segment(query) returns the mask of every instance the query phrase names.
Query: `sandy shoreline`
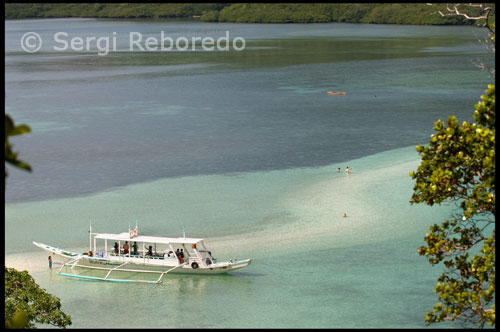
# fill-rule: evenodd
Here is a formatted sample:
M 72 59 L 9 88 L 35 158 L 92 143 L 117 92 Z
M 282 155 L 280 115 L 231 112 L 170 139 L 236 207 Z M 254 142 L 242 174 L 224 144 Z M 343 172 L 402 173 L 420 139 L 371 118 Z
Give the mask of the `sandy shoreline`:
M 140 231 L 144 234 L 156 233 L 148 220 L 167 220 L 158 225 L 158 234 L 172 237 L 173 230 L 182 224 L 182 218 L 186 219 L 188 236 L 199 236 L 206 239 L 206 243 L 222 255 L 231 253 L 264 257 L 270 254 L 277 255 L 285 251 L 301 251 L 307 248 L 338 247 L 369 243 L 395 238 L 408 233 L 408 225 L 393 219 L 400 214 L 396 211 L 413 209 L 408 202 L 411 194 L 412 181 L 408 173 L 418 166 L 418 157 L 413 148 L 408 147 L 354 160 L 347 164 L 354 169 L 348 174 L 336 172 L 337 164 L 314 168 L 302 168 L 279 171 L 247 173 L 227 176 L 216 175 L 160 180 L 143 184 L 129 186 L 114 191 L 99 193 L 92 196 L 24 203 L 6 204 L 6 216 L 7 248 L 17 247 L 17 254 L 6 252 L 6 263 L 21 267 L 39 268 L 27 256 L 40 251 L 30 243 L 34 240 L 72 250 L 87 251 L 88 238 L 86 234 L 90 219 L 98 232 L 106 232 L 112 229 L 116 232 L 126 231 L 127 223 L 135 224 L 130 216 L 142 215 L 139 221 Z M 202 235 L 204 229 L 208 230 L 208 235 Z M 199 223 L 188 224 L 191 219 Z M 103 225 L 107 218 L 110 224 Z M 209 221 L 203 223 L 202 217 Z

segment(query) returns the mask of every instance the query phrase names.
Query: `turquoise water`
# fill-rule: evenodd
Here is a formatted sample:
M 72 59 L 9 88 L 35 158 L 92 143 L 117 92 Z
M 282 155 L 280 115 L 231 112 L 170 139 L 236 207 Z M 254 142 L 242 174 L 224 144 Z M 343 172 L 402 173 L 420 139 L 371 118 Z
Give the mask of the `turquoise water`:
M 212 175 L 159 180 L 83 197 L 10 204 L 6 212 L 8 241 L 10 254 L 6 256 L 6 265 L 28 269 L 41 285 L 61 298 L 64 310 L 72 315 L 74 327 L 288 327 L 423 327 L 423 314 L 433 305 L 434 297 L 432 291 L 438 271 L 417 255 L 416 250 L 429 226 L 447 216 L 447 208 L 410 207 L 408 202 L 412 184 L 407 172 L 417 167 L 418 161 L 413 148 L 403 148 L 351 161 L 352 174 L 335 172 L 345 164 L 335 164 L 323 167 L 226 175 Z M 37 251 L 28 244 L 34 240 L 80 251 L 86 250 L 88 243 L 87 231 L 89 219 L 97 232 L 126 231 L 129 220 L 139 219 L 141 234 L 168 234 L 180 237 L 184 223 L 187 236 L 204 237 L 208 246 L 218 259 L 253 258 L 252 264 L 245 269 L 221 276 L 167 276 L 163 285 L 121 284 L 66 279 L 47 269 L 45 253 Z M 124 308 L 131 311 L 147 315 L 123 315 Z
M 491 79 L 471 63 L 477 58 L 493 61 L 476 42 L 481 30 L 470 27 L 428 27 L 352 24 L 277 25 L 180 23 L 157 20 L 46 20 L 6 21 L 6 108 L 16 121 L 29 124 L 34 132 L 13 140 L 15 148 L 34 168 L 33 174 L 9 169 L 6 194 L 6 266 L 28 270 L 42 287 L 61 299 L 64 311 L 72 316 L 73 327 L 271 328 L 425 328 L 423 318 L 438 299 L 432 290 L 441 271 L 416 254 L 430 225 L 447 219 L 452 207 L 410 206 L 413 183 L 408 174 L 419 166 L 415 145 L 428 142 L 434 121 L 456 114 L 459 120 L 471 120 L 473 107 Z M 140 234 L 166 236 L 202 237 L 217 259 L 253 258 L 251 266 L 228 275 L 208 276 L 166 276 L 162 285 L 124 284 L 77 280 L 56 275 L 59 262 L 49 271 L 46 255 L 31 244 L 34 240 L 78 252 L 88 250 L 88 229 L 90 220 L 95 232 L 116 233 L 125 231 L 138 220 Z M 59 29 L 85 35 L 138 29 L 152 35 L 165 28 L 177 35 L 216 35 L 226 30 L 246 38 L 248 50 L 238 53 L 138 53 L 122 52 L 103 57 L 91 53 L 41 53 L 29 56 L 19 50 L 18 40 L 25 31 L 38 31 L 43 37 Z M 329 90 L 347 90 L 347 96 L 327 96 Z M 342 171 L 348 166 L 353 168 L 349 176 Z

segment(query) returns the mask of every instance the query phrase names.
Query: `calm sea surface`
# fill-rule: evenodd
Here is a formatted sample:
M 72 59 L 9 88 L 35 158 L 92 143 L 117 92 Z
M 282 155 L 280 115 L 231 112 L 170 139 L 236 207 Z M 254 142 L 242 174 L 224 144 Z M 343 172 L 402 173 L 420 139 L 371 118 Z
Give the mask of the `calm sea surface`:
M 32 174 L 10 168 L 6 191 L 6 265 L 29 271 L 42 286 L 61 299 L 64 311 L 72 316 L 73 327 L 274 328 L 414 328 L 424 327 L 423 318 L 438 299 L 432 290 L 441 271 L 416 254 L 430 225 L 447 218 L 451 207 L 410 206 L 413 183 L 408 173 L 419 166 L 415 145 L 427 143 L 435 121 L 455 114 L 460 121 L 472 121 L 473 107 L 492 79 L 473 63 L 493 64 L 493 58 L 481 44 L 485 31 L 474 27 L 455 27 L 348 24 L 220 24 L 155 20 L 48 19 L 6 21 L 5 66 L 6 111 L 18 123 L 26 123 L 33 129 L 30 134 L 13 138 L 14 149 L 34 168 Z M 184 226 L 187 236 L 203 237 L 217 258 L 254 258 L 251 266 L 227 276 L 167 276 L 163 285 L 121 284 L 75 280 L 59 276 L 47 268 L 46 255 L 30 243 L 38 241 L 77 251 L 87 249 L 89 220 L 97 232 L 121 233 L 137 220 L 141 235 L 180 236 Z M 161 31 L 174 38 L 237 36 L 245 37 L 246 47 L 244 51 L 128 52 L 129 31 L 159 38 Z M 99 57 L 96 47 L 86 52 L 54 52 L 53 35 L 61 30 L 71 36 L 117 36 L 117 51 Z M 30 30 L 39 34 L 44 42 L 41 51 L 29 55 L 20 48 L 21 37 Z M 327 95 L 330 90 L 348 92 L 343 96 Z M 353 167 L 350 176 L 335 170 Z

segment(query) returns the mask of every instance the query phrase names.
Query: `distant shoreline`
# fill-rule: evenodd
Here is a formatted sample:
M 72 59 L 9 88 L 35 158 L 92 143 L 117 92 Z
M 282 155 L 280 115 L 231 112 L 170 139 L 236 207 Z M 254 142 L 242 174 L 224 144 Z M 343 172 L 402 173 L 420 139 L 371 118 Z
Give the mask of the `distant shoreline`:
M 431 6 L 424 3 L 381 3 L 375 4 L 343 3 L 194 3 L 44 3 L 6 3 L 4 20 L 11 20 L 45 18 L 94 18 L 117 19 L 150 19 L 230 23 L 260 23 L 264 24 L 283 23 L 356 23 L 426 25 L 468 25 L 485 23 L 466 19 L 461 16 L 441 16 L 437 12 L 441 5 Z M 494 13 L 491 18 L 494 22 Z
M 307 24 L 305 25 L 320 24 L 356 24 L 379 25 L 396 25 L 400 26 L 404 25 L 421 26 L 451 26 L 464 27 L 464 26 L 481 27 L 477 24 L 425 24 L 397 23 L 385 23 L 373 22 L 369 23 L 363 22 L 339 22 L 335 21 L 329 22 L 312 22 L 308 23 L 298 22 L 282 22 L 278 23 L 270 22 L 261 23 L 249 22 L 223 22 L 203 21 L 199 19 L 195 19 L 188 17 L 165 17 L 155 18 L 133 17 L 129 18 L 117 17 L 83 17 L 69 16 L 67 17 L 38 17 L 16 18 L 5 18 L 5 22 L 10 21 L 18 21 L 39 20 L 62 19 L 91 19 L 125 21 L 135 21 L 133 20 L 142 21 L 186 22 L 201 23 L 218 23 L 225 24 L 223 23 L 238 24 L 253 24 L 292 25 Z
M 224 22 L 216 21 L 203 21 L 198 18 L 184 17 L 114 17 L 80 16 L 63 16 L 59 17 L 34 17 L 12 18 L 5 18 L 5 21 L 15 21 L 34 20 L 57 19 L 95 19 L 124 20 L 149 20 L 168 21 L 189 22 L 212 23 L 222 23 L 245 24 L 331 24 L 335 23 L 362 24 L 371 24 L 380 25 L 384 24 L 389 25 L 405 25 L 428 26 L 481 26 L 478 24 L 466 24 L 448 23 L 426 24 L 404 23 L 374 22 L 350 22 L 346 21 L 312 22 L 242 22 L 222 21 Z
M 425 26 L 474 26 L 481 27 L 477 24 L 454 24 L 450 23 L 440 24 L 422 24 L 400 23 L 391 23 L 369 22 L 371 23 L 363 22 L 339 22 L 335 21 L 329 22 L 311 22 L 307 23 L 301 22 L 281 22 L 277 23 L 273 22 L 265 22 L 261 23 L 253 22 L 226 22 L 204 21 L 187 17 L 159 17 L 155 18 L 133 17 L 128 18 L 120 17 L 84 17 L 68 16 L 66 17 L 37 17 L 15 18 L 5 18 L 5 21 L 16 21 L 37 20 L 60 19 L 100 19 L 122 21 L 127 21 L 140 20 L 149 21 L 153 20 L 157 21 L 174 22 L 187 22 L 210 23 L 214 23 L 249 24 L 277 24 L 275 25 L 284 24 L 290 25 L 299 24 L 340 24 L 338 23 L 347 24 L 362 24 L 385 25 L 402 25 Z

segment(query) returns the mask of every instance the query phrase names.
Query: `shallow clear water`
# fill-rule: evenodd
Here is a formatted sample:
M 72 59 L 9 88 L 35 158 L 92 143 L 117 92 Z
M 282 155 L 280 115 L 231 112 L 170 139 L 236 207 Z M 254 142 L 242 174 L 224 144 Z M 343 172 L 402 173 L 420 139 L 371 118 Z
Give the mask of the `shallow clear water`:
M 434 301 L 432 290 L 438 271 L 417 255 L 416 250 L 431 223 L 438 222 L 447 216 L 445 208 L 410 207 L 408 201 L 412 183 L 407 174 L 418 165 L 413 148 L 404 148 L 350 161 L 353 171 L 349 176 L 335 171 L 344 164 L 279 171 L 245 173 L 234 175 L 210 175 L 167 179 L 128 186 L 122 189 L 81 197 L 11 204 L 6 211 L 8 243 L 7 265 L 28 268 L 38 282 L 62 299 L 64 309 L 73 316 L 74 327 L 166 327 L 422 327 L 422 317 Z M 145 234 L 168 234 L 180 237 L 184 225 L 188 236 L 205 237 L 207 245 L 218 259 L 253 257 L 253 263 L 247 268 L 225 276 L 168 276 L 162 286 L 113 284 L 66 279 L 46 269 L 46 253 L 37 251 L 29 242 L 34 240 L 80 251 L 86 250 L 89 219 L 98 233 L 127 230 L 129 220 L 139 219 L 140 233 Z M 114 320 L 110 316 L 120 317 L 124 307 L 134 311 L 154 314 L 156 318 L 124 317 Z M 188 319 L 193 313 L 198 319 Z M 88 321 L 89 314 L 96 319 Z
M 435 120 L 454 114 L 461 120 L 471 120 L 473 107 L 491 79 L 471 63 L 477 58 L 493 61 L 476 42 L 481 30 L 470 27 L 431 27 L 343 24 L 279 25 L 182 23 L 153 20 L 63 20 L 6 21 L 6 108 L 16 122 L 29 124 L 34 132 L 13 140 L 14 146 L 35 170 L 30 174 L 9 168 L 6 195 L 6 265 L 29 271 L 40 285 L 61 299 L 64 311 L 72 316 L 73 327 L 236 327 L 401 328 L 424 327 L 423 317 L 438 299 L 432 291 L 439 271 L 416 253 L 429 226 L 446 218 L 451 208 L 409 205 L 413 183 L 408 174 L 420 164 L 414 145 L 427 142 Z M 167 276 L 163 285 L 121 284 L 76 280 L 58 276 L 47 268 L 46 256 L 30 243 L 37 241 L 76 251 L 87 250 L 89 220 L 97 232 L 123 232 L 137 220 L 141 234 L 180 236 L 184 226 L 187 236 L 202 237 L 218 259 L 253 258 L 252 265 L 228 276 Z M 246 38 L 248 50 L 241 52 L 140 53 L 118 52 L 102 58 L 92 53 L 41 53 L 29 56 L 17 49 L 20 36 L 28 30 L 48 35 L 58 29 L 78 34 L 131 30 L 154 34 L 163 29 L 182 35 L 216 35 L 226 30 Z M 346 96 L 327 96 L 329 90 L 348 91 Z M 349 176 L 343 172 L 346 166 L 354 168 Z

